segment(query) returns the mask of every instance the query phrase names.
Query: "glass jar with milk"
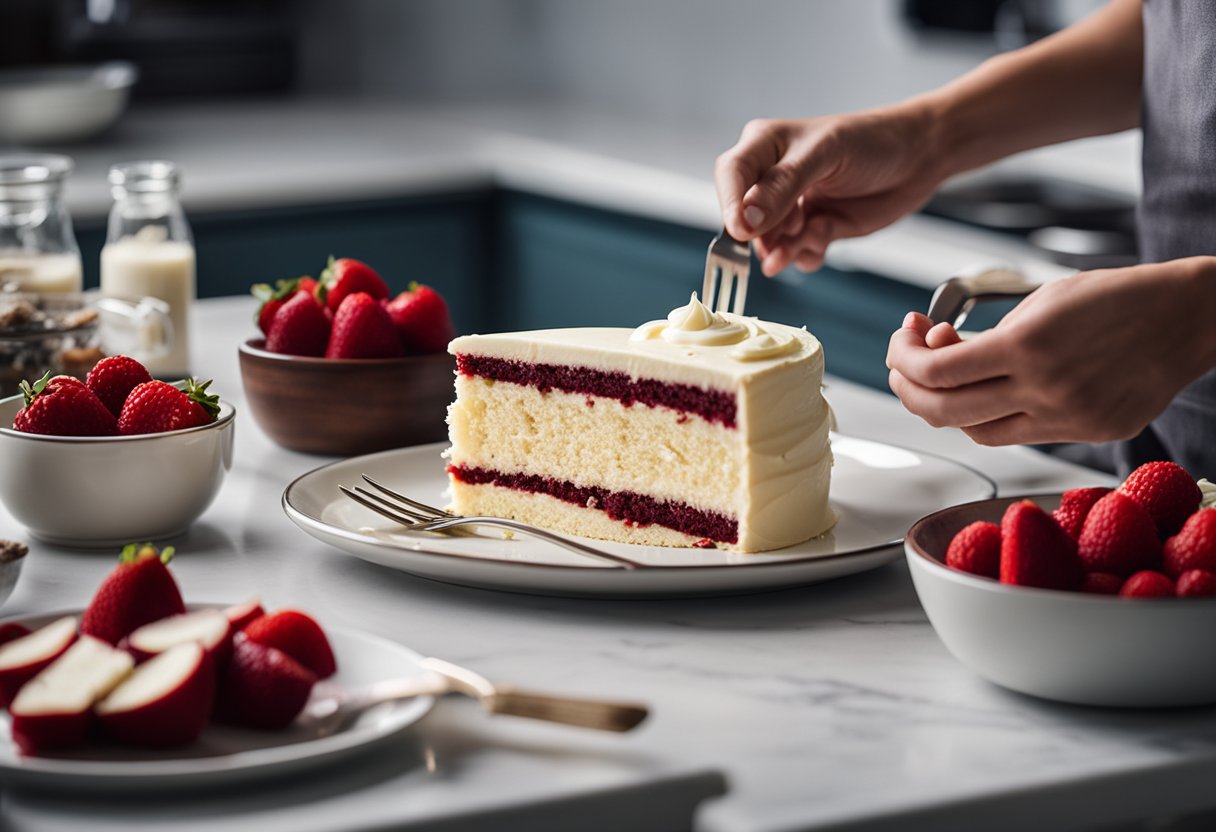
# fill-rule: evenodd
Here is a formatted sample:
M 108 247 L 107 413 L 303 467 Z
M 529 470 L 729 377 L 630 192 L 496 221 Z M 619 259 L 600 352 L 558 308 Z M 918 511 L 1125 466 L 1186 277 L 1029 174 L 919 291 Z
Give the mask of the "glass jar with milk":
M 191 232 L 178 198 L 179 173 L 174 163 L 163 161 L 141 161 L 111 166 L 109 178 L 115 202 L 109 218 L 107 241 L 101 253 L 100 289 L 103 296 L 130 300 L 148 297 L 160 299 L 167 304 L 172 327 L 172 347 L 168 353 L 145 362 L 153 376 L 168 379 L 180 379 L 189 375 L 189 311 L 195 298 L 195 255 Z
M 70 218 L 63 201 L 63 184 L 73 168 L 73 161 L 66 156 L 44 155 L 0 156 L 0 291 L 36 293 L 41 294 L 79 292 L 82 287 L 81 259 Z

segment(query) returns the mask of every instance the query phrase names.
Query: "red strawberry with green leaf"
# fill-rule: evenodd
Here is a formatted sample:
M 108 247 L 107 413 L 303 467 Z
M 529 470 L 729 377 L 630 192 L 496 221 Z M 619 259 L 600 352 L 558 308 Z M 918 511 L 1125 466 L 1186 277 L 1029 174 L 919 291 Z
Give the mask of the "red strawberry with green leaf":
M 1075 539 L 1079 538 L 1084 521 L 1092 507 L 1104 496 L 1112 490 L 1108 487 L 1073 488 L 1063 493 L 1059 507 L 1052 512 L 1053 516 L 1065 531 Z
M 1001 525 L 1002 540 L 1000 570 L 1000 582 L 1022 586 L 1066 590 L 1075 589 L 1082 581 L 1083 569 L 1077 554 L 1077 544 L 1050 515 L 1032 501 L 1022 500 L 1009 506 L 1004 515 Z
M 244 628 L 243 632 L 252 641 L 281 650 L 311 671 L 320 679 L 328 678 L 336 672 L 337 668 L 332 648 L 323 630 L 315 620 L 306 614 L 296 610 L 286 609 L 261 616 Z
M 403 347 L 387 311 L 370 295 L 360 292 L 347 296 L 335 314 L 330 340 L 325 352 L 325 357 L 335 359 L 360 359 L 397 357 L 403 355 Z
M 13 429 L 25 433 L 62 436 L 109 436 L 117 433 L 115 417 L 85 384 L 76 379 L 65 376 L 50 377 L 49 372 L 32 384 L 23 380 L 19 386 L 24 395 L 25 405 L 14 417 Z
M 119 434 L 128 435 L 159 433 L 202 426 L 214 422 L 219 412 L 219 396 L 207 393 L 211 380 L 199 384 L 193 379 L 187 379 L 184 391 L 163 381 L 151 381 L 138 385 L 127 398 L 118 421 Z
M 171 615 L 184 613 L 185 609 L 179 589 L 167 566 L 175 551 L 171 546 L 159 552 L 153 544 L 130 544 L 122 550 L 119 564 L 102 582 L 82 616 L 80 628 L 81 633 L 115 644 L 141 626 Z
M 324 355 L 330 338 L 332 324 L 325 308 L 312 293 L 298 291 L 275 312 L 266 337 L 265 347 L 268 351 L 284 354 L 319 357 Z
M 1202 569 L 1216 572 L 1216 508 L 1204 508 L 1194 513 L 1186 522 L 1177 534 L 1167 539 L 1163 547 L 1163 564 L 1165 572 L 1170 575 L 1176 577 L 1189 570 Z
M 316 280 L 308 276 L 304 276 L 294 279 L 279 279 L 274 287 L 265 283 L 252 285 L 251 290 L 252 295 L 262 302 L 255 314 L 255 322 L 264 335 L 269 335 L 271 324 L 279 309 L 298 292 L 314 293 L 318 285 Z
M 345 298 L 356 293 L 364 293 L 377 300 L 387 298 L 390 292 L 386 283 L 371 267 L 360 261 L 350 258 L 334 259 L 331 255 L 327 266 L 320 276 L 320 286 L 317 292 L 318 298 L 335 316 Z
M 1156 461 L 1143 464 L 1129 474 L 1118 490 L 1136 500 L 1147 512 L 1154 522 L 1161 540 L 1176 533 L 1199 506 L 1202 495 L 1196 481 L 1179 465 L 1166 461 Z
M 1203 569 L 1191 569 L 1178 576 L 1175 586 L 1175 592 L 1178 597 L 1207 597 L 1216 596 L 1216 572 Z
M 404 344 L 410 351 L 425 354 L 445 351 L 449 342 L 456 336 L 446 302 L 440 294 L 430 287 L 412 282 L 407 291 L 400 294 L 385 306 Z
M 117 419 L 128 396 L 135 386 L 153 380 L 144 365 L 132 358 L 125 356 L 110 356 L 99 361 L 88 374 L 86 384 Z
M 951 567 L 969 573 L 995 579 L 1000 576 L 1001 532 L 997 525 L 984 521 L 978 521 L 970 524 L 959 531 L 950 542 L 946 555 L 946 564 Z
M 1162 573 L 1152 570 L 1142 570 L 1128 577 L 1118 595 L 1127 598 L 1163 598 L 1175 596 L 1175 586 L 1173 581 Z
M 1126 576 L 1140 570 L 1154 568 L 1160 563 L 1161 549 L 1155 525 L 1148 514 L 1137 501 L 1120 491 L 1113 491 L 1098 500 L 1085 519 L 1078 542 L 1078 552 L 1087 570 L 1109 572 Z

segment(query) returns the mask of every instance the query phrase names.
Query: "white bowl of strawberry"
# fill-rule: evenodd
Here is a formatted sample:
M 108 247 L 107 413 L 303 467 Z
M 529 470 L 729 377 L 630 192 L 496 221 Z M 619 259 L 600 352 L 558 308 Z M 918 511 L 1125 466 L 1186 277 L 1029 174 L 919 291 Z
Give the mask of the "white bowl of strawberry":
M 1086 705 L 1133 707 L 1187 706 L 1216 703 L 1216 642 L 1210 635 L 1216 624 L 1216 511 L 1192 476 L 1172 462 L 1152 462 L 1138 468 L 1117 488 L 1074 489 L 1063 494 L 1001 498 L 952 507 L 923 518 L 911 528 L 904 543 L 917 594 L 939 638 L 959 661 L 990 681 L 1013 690 L 1053 700 Z
M 133 539 L 157 540 L 181 533 L 211 504 L 232 464 L 234 408 L 208 390 L 208 384 L 188 380 L 175 384 L 153 380 L 141 364 L 123 355 L 101 360 L 84 382 L 64 376 L 24 383 L 23 393 L 0 402 L 0 498 L 7 510 L 37 538 L 51 543 L 81 547 L 117 546 Z
M 253 294 L 263 301 L 255 319 L 265 337 L 248 339 L 239 349 L 242 380 L 255 421 L 276 443 L 293 450 L 327 455 L 352 455 L 446 439 L 446 407 L 451 402 L 454 361 L 445 348 L 455 334 L 445 301 L 433 288 L 417 284 L 393 297 L 387 284 L 368 265 L 349 258 L 332 260 L 319 281 L 307 277 L 254 287 Z

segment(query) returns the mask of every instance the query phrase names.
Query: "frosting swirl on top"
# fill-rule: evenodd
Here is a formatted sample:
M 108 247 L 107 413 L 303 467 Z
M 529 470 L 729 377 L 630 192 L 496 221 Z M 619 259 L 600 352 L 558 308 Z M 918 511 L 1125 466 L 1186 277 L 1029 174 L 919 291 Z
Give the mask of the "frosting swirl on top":
M 771 331 L 763 327 L 757 319 L 713 311 L 700 302 L 695 291 L 687 305 L 672 310 L 665 320 L 651 321 L 637 328 L 630 337 L 630 341 L 649 341 L 657 339 L 676 345 L 717 346 L 733 346 L 727 356 L 739 361 L 758 360 L 775 357 L 797 350 L 798 344 L 795 338 L 788 333 Z

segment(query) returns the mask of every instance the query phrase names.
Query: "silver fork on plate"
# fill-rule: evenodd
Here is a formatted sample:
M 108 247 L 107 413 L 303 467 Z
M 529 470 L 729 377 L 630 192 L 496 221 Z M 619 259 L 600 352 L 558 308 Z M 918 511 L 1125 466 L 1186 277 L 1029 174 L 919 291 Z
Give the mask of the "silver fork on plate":
M 750 269 L 750 244 L 735 240 L 724 228 L 711 242 L 708 251 L 701 301 L 709 308 L 718 312 L 730 311 L 737 315 L 743 315 Z M 731 301 L 732 286 L 734 290 L 733 305 Z
M 366 712 L 379 705 L 425 695 L 440 696 L 456 692 L 477 699 L 488 713 L 523 717 L 612 732 L 625 732 L 633 729 L 648 716 L 648 708 L 640 703 L 611 701 L 537 693 L 491 682 L 473 671 L 436 658 L 424 658 L 418 662 L 428 673 L 422 676 L 382 681 L 360 689 L 349 690 L 321 688 L 307 706 L 300 718 L 300 725 L 316 737 L 328 736 L 351 727 Z
M 455 515 L 405 496 L 387 487 L 364 474 L 362 479 L 381 493 L 377 494 L 357 486 L 353 490 L 339 485 L 341 492 L 351 499 L 412 531 L 446 533 L 457 533 L 465 526 L 482 526 L 500 528 L 545 541 L 582 555 L 611 563 L 614 567 L 632 570 L 642 568 L 644 564 L 588 546 L 579 542 L 516 520 L 486 516 L 467 516 Z

